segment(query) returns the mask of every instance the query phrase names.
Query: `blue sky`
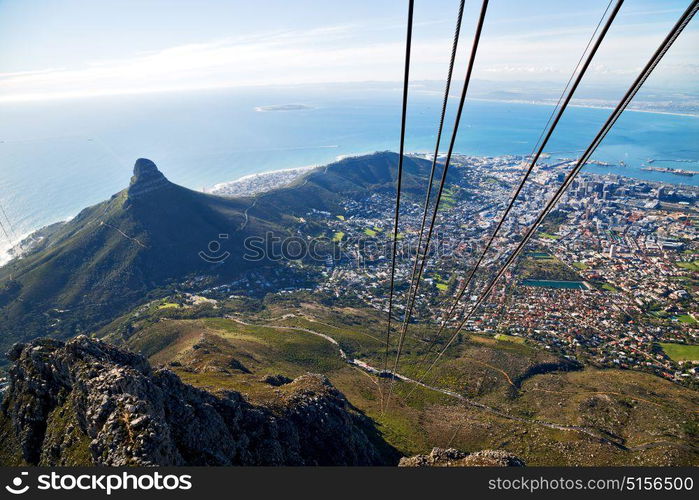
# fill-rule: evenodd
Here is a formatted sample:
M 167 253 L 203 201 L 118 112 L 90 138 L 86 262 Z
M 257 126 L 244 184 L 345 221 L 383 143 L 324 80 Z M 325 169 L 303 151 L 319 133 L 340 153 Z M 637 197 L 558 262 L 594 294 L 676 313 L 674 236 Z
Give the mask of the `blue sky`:
M 314 0 L 97 0 L 0 0 L 0 102 L 5 102 L 258 85 L 289 85 L 332 82 L 399 81 L 401 77 L 407 1 L 391 0 L 352 1 Z M 474 78 L 506 82 L 565 82 L 609 0 L 543 0 L 539 1 L 491 0 Z M 690 0 L 627 0 L 590 73 L 588 82 L 619 85 L 630 82 Z M 441 80 L 445 75 L 458 0 L 416 0 L 413 80 Z M 650 83 L 660 87 L 698 89 L 699 71 L 695 48 L 699 46 L 699 20 L 694 20 L 664 61 Z M 468 0 L 459 63 L 463 68 L 480 1 Z

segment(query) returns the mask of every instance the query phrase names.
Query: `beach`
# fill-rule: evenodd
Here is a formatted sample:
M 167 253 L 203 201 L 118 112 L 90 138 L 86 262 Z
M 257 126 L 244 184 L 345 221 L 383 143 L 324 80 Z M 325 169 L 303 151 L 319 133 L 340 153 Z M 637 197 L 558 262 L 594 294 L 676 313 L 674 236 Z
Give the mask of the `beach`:
M 269 172 L 264 172 L 246 175 L 234 180 L 217 184 L 209 189 L 203 188 L 205 193 L 222 196 L 252 196 L 282 186 L 290 184 L 303 175 L 311 171 L 321 167 L 316 165 L 310 165 L 276 170 Z

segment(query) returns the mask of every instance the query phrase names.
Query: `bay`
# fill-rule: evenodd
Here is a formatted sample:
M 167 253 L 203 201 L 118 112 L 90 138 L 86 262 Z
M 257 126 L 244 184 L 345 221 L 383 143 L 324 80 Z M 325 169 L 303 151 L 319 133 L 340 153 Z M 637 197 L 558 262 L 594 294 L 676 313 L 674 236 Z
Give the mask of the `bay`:
M 134 161 L 141 156 L 154 160 L 170 180 L 197 190 L 254 173 L 330 162 L 343 155 L 398 149 L 401 89 L 368 84 L 356 89 L 331 85 L 238 89 L 22 103 L 0 104 L 0 201 L 12 228 L 9 240 L 1 234 L 0 252 L 7 249 L 12 241 L 44 225 L 73 216 L 81 209 L 107 198 L 128 184 Z M 613 173 L 642 179 L 679 184 L 699 185 L 699 175 L 688 177 L 640 169 L 651 159 L 659 160 L 652 165 L 699 171 L 699 121 L 698 117 L 626 111 L 593 158 L 614 166 L 589 165 L 586 170 L 598 173 Z M 466 105 L 455 151 L 480 156 L 529 155 L 552 109 L 548 105 L 471 100 Z M 610 111 L 605 109 L 574 107 L 566 113 L 548 147 L 552 157 L 574 158 L 588 144 Z M 436 94 L 415 90 L 411 93 L 405 150 L 413 152 L 433 151 L 441 98 Z M 454 116 L 455 98 L 446 121 L 445 138 L 450 134 Z

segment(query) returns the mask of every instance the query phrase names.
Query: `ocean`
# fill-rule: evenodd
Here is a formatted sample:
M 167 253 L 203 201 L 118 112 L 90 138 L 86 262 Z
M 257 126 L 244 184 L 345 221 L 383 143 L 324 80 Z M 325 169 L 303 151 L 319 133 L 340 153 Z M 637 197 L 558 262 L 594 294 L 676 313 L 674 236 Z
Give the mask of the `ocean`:
M 367 84 L 360 89 L 327 86 L 224 90 L 4 104 L 0 104 L 0 203 L 10 221 L 9 239 L 0 233 L 0 253 L 8 249 L 11 241 L 47 224 L 74 216 L 80 209 L 105 199 L 127 186 L 134 161 L 140 157 L 151 158 L 171 181 L 198 190 L 254 173 L 330 162 L 340 156 L 398 148 L 401 90 Z M 692 177 L 640 170 L 648 159 L 658 160 L 652 165 L 699 171 L 699 117 L 640 112 L 626 112 L 592 159 L 626 166 L 588 166 L 588 172 L 611 173 L 678 184 L 699 185 L 699 175 Z M 529 154 L 553 107 L 545 105 L 472 100 L 466 104 L 455 150 L 460 153 L 485 156 Z M 569 107 L 547 149 L 553 157 L 574 157 L 588 144 L 609 113 L 607 109 Z M 442 99 L 438 94 L 422 92 L 418 89 L 411 90 L 406 142 L 407 152 L 432 152 Z M 444 135 L 451 133 L 455 100 Z

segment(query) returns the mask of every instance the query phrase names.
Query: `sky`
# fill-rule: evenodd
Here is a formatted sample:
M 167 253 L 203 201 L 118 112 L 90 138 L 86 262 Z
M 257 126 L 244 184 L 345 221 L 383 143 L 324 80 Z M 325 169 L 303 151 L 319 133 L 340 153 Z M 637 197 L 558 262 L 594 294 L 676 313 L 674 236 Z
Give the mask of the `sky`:
M 407 0 L 130 0 L 0 0 L 0 103 L 247 86 L 294 85 L 336 82 L 400 81 L 402 76 Z M 565 82 L 610 0 L 491 0 L 473 77 L 506 86 L 510 82 Z M 625 85 L 631 81 L 688 4 L 690 0 L 626 0 L 586 79 L 590 84 Z M 411 81 L 444 79 L 459 0 L 416 0 Z M 699 62 L 695 52 L 699 44 L 699 19 L 694 20 L 676 43 L 648 84 L 661 88 L 699 90 Z M 457 70 L 465 68 L 480 1 L 468 0 L 465 12 Z

